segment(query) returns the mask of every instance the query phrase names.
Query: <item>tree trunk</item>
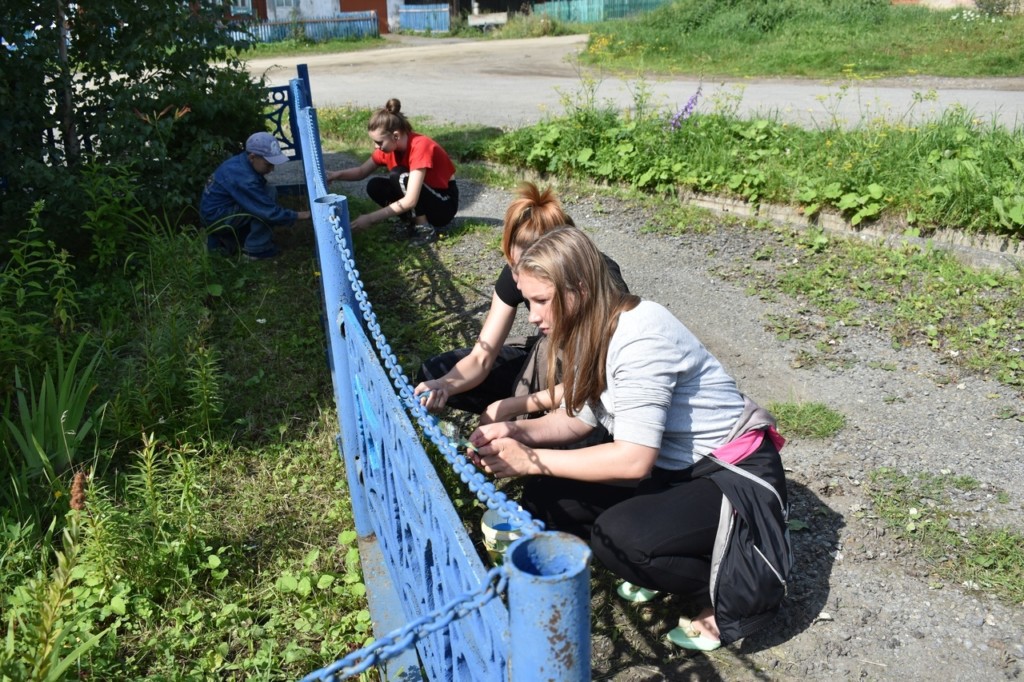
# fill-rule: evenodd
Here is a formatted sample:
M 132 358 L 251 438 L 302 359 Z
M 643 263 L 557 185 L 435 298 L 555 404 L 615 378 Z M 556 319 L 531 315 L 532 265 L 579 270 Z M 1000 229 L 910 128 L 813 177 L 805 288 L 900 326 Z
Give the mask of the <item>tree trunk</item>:
M 59 36 L 58 57 L 60 65 L 61 74 L 59 87 L 63 90 L 60 109 L 61 132 L 66 164 L 70 166 L 76 164 L 80 155 L 80 147 L 74 114 L 73 69 L 68 60 L 68 50 L 69 34 L 65 0 L 56 0 L 56 18 L 59 29 Z

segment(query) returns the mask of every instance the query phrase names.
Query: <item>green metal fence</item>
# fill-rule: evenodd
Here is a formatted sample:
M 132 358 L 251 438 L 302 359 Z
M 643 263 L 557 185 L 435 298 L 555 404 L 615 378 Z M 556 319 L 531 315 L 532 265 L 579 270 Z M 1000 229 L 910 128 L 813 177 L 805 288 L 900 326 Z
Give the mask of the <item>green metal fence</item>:
M 620 18 L 641 12 L 652 10 L 666 4 L 672 0 L 554 0 L 550 2 L 532 4 L 532 10 L 534 14 L 548 16 L 559 21 L 581 23 L 594 23 L 609 19 Z

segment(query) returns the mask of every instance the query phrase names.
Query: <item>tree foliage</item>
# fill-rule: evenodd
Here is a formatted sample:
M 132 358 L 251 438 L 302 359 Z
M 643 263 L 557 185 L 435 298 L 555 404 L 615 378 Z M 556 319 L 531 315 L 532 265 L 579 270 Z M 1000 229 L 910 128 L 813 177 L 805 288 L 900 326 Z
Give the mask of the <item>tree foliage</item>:
M 204 178 L 227 151 L 237 151 L 239 142 L 262 125 L 263 81 L 254 82 L 237 56 L 245 38 L 225 23 L 226 5 L 210 0 L 114 0 L 82 4 L 60 0 L 7 0 L 0 21 L 0 101 L 5 102 L 0 117 L 0 217 L 7 237 L 24 227 L 29 207 L 42 198 L 47 206 L 40 220 L 67 239 L 63 242 L 73 249 L 89 193 L 81 184 L 94 181 L 108 167 L 149 211 L 178 217 L 195 200 Z M 87 179 L 82 170 L 93 167 Z

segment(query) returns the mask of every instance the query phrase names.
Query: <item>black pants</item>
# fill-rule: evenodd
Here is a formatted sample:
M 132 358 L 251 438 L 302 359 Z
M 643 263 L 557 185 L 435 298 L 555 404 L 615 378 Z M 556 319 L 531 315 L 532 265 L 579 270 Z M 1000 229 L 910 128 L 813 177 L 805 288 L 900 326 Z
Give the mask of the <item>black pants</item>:
M 456 182 L 452 180 L 446 189 L 440 190 L 423 184 L 413 215 L 424 215 L 430 224 L 436 227 L 447 226 L 455 216 L 459 207 L 459 194 Z M 401 166 L 397 166 L 385 176 L 375 176 L 368 181 L 366 189 L 368 196 L 382 208 L 406 196 L 409 173 L 409 169 Z
M 481 384 L 468 391 L 450 397 L 447 404 L 453 408 L 481 415 L 492 402 L 513 396 L 518 382 L 531 352 L 539 337 L 510 338 L 501 349 L 490 372 Z M 417 383 L 438 378 L 448 373 L 459 361 L 471 352 L 472 348 L 464 348 L 447 352 L 430 358 L 420 367 L 417 377 Z
M 573 534 L 588 542 L 596 558 L 618 577 L 645 588 L 668 592 L 692 599 L 702 607 L 711 605 L 708 589 L 711 555 L 718 526 L 722 496 L 720 489 L 709 478 L 690 478 L 685 474 L 656 469 L 652 476 L 633 488 L 535 475 L 527 480 L 520 502 L 531 515 L 544 522 L 548 530 L 559 530 Z M 778 463 L 779 481 L 768 481 L 784 492 L 785 486 L 779 455 L 770 439 L 766 437 L 761 448 L 749 457 L 767 457 Z

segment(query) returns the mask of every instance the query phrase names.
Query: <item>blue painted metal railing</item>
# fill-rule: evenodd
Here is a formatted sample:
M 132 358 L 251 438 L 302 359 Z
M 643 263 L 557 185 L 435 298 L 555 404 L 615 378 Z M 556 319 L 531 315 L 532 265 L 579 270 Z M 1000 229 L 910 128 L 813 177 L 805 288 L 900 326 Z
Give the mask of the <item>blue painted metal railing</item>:
M 302 160 L 302 150 L 299 139 L 297 111 L 302 107 L 312 105 L 308 68 L 307 64 L 297 64 L 298 81 L 300 85 L 297 96 L 293 95 L 291 84 L 282 86 L 273 86 L 266 88 L 268 97 L 265 116 L 270 124 L 270 132 L 278 141 L 282 150 L 293 161 Z M 301 195 L 306 193 L 307 185 L 303 182 L 289 184 L 275 182 L 275 188 L 279 195 Z
M 579 23 L 594 23 L 610 19 L 622 18 L 646 11 L 650 11 L 666 4 L 671 0 L 552 0 L 547 2 L 537 2 L 532 4 L 531 10 L 534 14 L 547 16 L 560 21 Z
M 402 4 L 398 9 L 399 29 L 405 31 L 417 31 L 446 32 L 450 31 L 450 9 L 448 4 L 408 5 Z
M 372 11 L 342 12 L 330 17 L 307 18 L 284 21 L 247 22 L 238 24 L 239 29 L 232 32 L 233 36 L 240 39 L 248 39 L 265 43 L 278 42 L 293 38 L 299 38 L 315 42 L 320 42 L 332 39 L 347 38 L 379 37 L 379 27 L 377 13 Z
M 298 99 L 292 95 L 292 85 L 267 87 L 268 98 L 266 116 L 271 125 L 270 133 L 277 139 L 283 152 L 294 160 L 302 160 L 302 149 L 299 143 L 299 131 L 296 113 L 302 106 L 310 106 L 312 101 L 309 83 L 308 66 L 300 63 L 297 67 L 298 80 L 301 84 Z
M 344 458 L 368 597 L 378 639 L 374 644 L 309 675 L 304 680 L 336 680 L 379 666 L 388 680 L 445 680 L 582 681 L 590 679 L 589 598 L 589 547 L 574 537 L 545 530 L 472 466 L 413 397 L 411 387 L 385 339 L 361 284 L 354 260 L 346 197 L 327 194 L 316 113 L 305 105 L 296 114 L 317 244 L 330 364 L 340 426 L 339 451 Z M 484 565 L 449 498 L 414 428 L 411 415 L 476 497 L 520 526 L 524 535 L 507 550 L 505 563 L 493 569 Z M 298 79 L 291 82 L 295 102 L 303 102 L 303 83 Z

